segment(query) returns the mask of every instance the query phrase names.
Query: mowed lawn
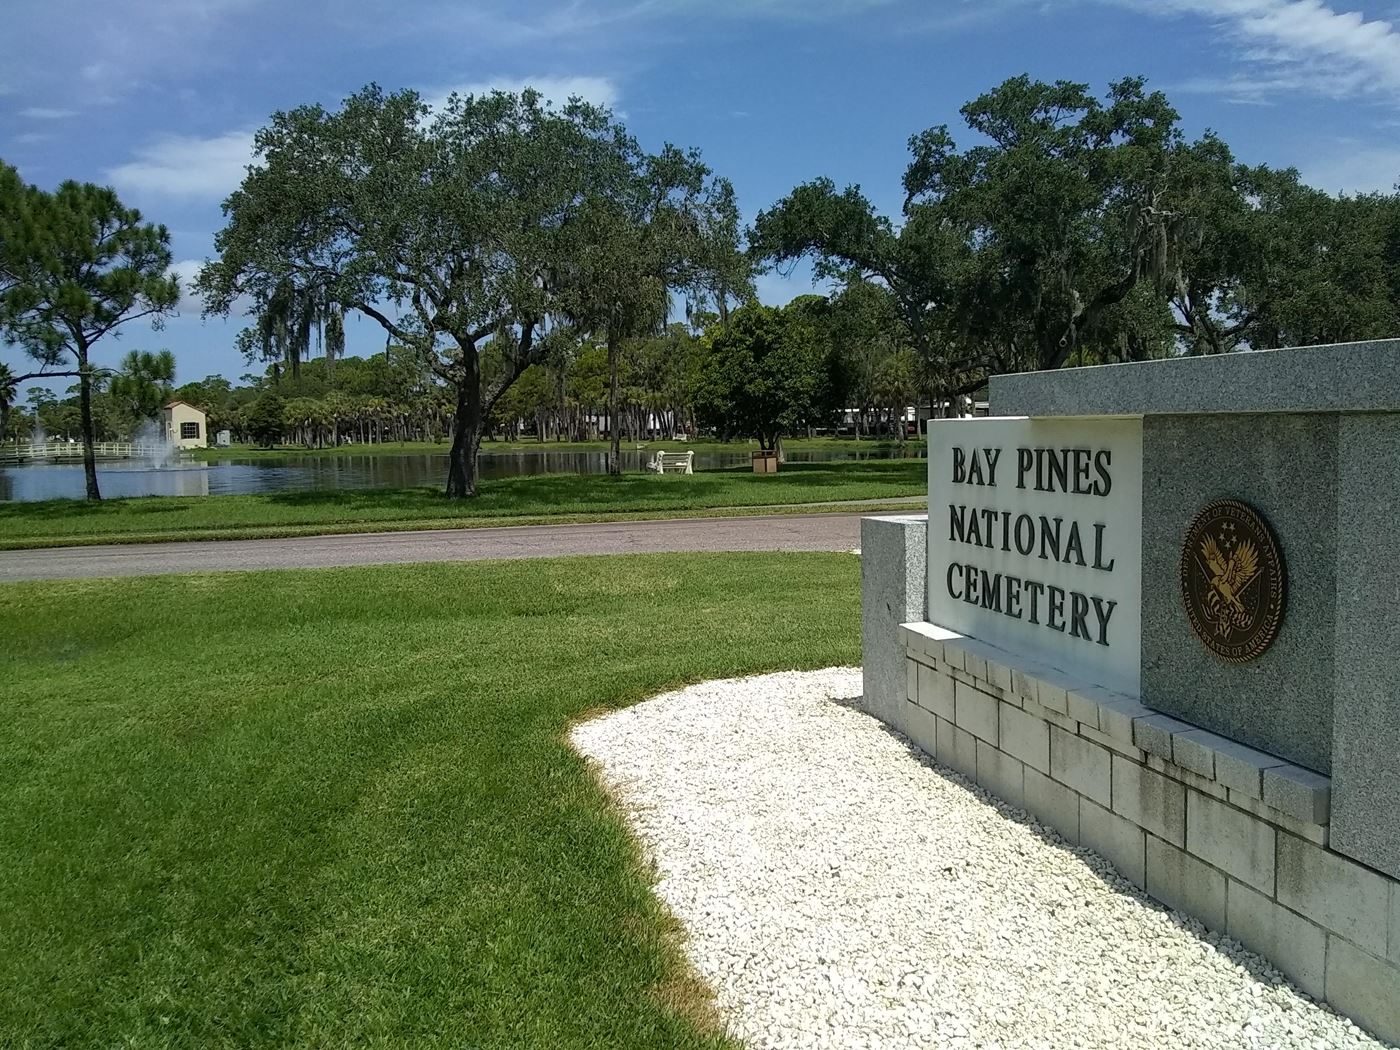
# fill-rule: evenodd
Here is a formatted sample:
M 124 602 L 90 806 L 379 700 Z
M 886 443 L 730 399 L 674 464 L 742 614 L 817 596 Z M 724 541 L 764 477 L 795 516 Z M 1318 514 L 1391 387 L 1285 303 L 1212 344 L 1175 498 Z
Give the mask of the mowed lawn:
M 615 477 L 592 475 L 550 475 L 486 481 L 474 500 L 449 500 L 437 488 L 334 490 L 241 495 L 115 499 L 92 504 L 77 499 L 29 503 L 0 502 L 0 549 L 117 542 L 139 542 L 180 539 L 227 539 L 412 528 L 416 529 L 595 520 L 629 516 L 683 516 L 754 507 L 900 497 L 916 498 L 927 491 L 927 463 L 921 459 L 785 465 L 778 475 L 754 475 L 748 468 L 683 475 L 627 474 Z
M 694 680 L 859 661 L 858 559 L 846 554 L 649 556 L 170 577 L 0 586 L 0 691 L 0 1044 L 20 1046 L 269 1047 L 723 1047 L 706 1001 L 675 953 L 676 934 L 650 894 L 647 874 L 618 817 L 563 737 L 571 720 Z

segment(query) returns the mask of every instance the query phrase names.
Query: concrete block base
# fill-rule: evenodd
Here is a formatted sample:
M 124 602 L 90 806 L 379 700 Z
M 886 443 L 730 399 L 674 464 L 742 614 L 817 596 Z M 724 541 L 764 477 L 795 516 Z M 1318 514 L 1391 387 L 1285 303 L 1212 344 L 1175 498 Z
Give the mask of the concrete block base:
M 1103 855 L 1124 878 L 1161 902 L 1235 939 L 1273 963 L 1306 993 L 1327 1001 L 1385 1040 L 1400 1042 L 1400 882 L 1327 848 L 1330 780 L 1142 707 L 1136 700 L 1072 682 L 998 649 L 924 622 L 909 622 L 896 629 L 899 668 L 886 670 L 901 692 L 899 726 L 925 751 L 1015 807 L 1024 808 L 1067 840 Z M 1274 783 L 1288 783 L 1286 792 L 1267 790 Z

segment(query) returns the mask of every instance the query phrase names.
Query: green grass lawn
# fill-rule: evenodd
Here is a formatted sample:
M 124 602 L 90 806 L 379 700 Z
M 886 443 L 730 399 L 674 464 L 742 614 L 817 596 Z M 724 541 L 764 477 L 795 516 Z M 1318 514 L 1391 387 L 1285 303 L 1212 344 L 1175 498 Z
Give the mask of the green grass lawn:
M 563 737 L 571 720 L 698 679 L 859 661 L 858 559 L 843 555 L 683 555 L 185 576 L 0 586 L 0 678 L 5 684 L 0 757 L 0 1044 L 11 1046 L 262 1047 L 715 1047 L 728 1045 L 705 1024 L 709 1006 L 675 951 L 675 935 L 620 820 Z
M 273 448 L 240 445 L 224 448 L 194 450 L 195 458 L 206 460 L 258 458 L 284 458 L 288 456 L 344 456 L 426 454 L 447 455 L 450 444 L 445 440 L 440 442 L 388 442 L 380 444 L 353 444 L 321 449 L 309 449 L 301 445 L 278 446 Z M 898 444 L 895 439 L 886 437 L 856 439 L 848 437 L 784 438 L 784 448 L 790 451 L 852 453 L 893 450 Z M 550 451 L 555 452 L 602 452 L 611 449 L 608 441 L 540 441 L 529 437 L 514 441 L 485 441 L 481 448 L 482 454 Z M 671 441 L 623 442 L 623 450 L 668 451 L 687 451 L 744 454 L 759 447 L 756 441 L 722 441 L 703 439 L 695 441 Z M 911 451 L 923 448 L 923 439 L 910 439 L 905 445 Z
M 909 496 L 912 501 L 927 491 L 926 462 L 918 460 L 785 465 L 778 475 L 754 475 L 746 468 L 681 475 L 626 474 L 616 477 L 593 475 L 542 475 L 484 482 L 479 497 L 469 501 L 449 500 L 436 489 L 364 489 L 199 497 L 152 497 L 107 500 L 93 505 L 79 500 L 0 503 L 0 549 L 115 542 L 144 542 L 174 539 L 222 539 L 412 528 L 442 528 L 704 514 L 722 509 Z

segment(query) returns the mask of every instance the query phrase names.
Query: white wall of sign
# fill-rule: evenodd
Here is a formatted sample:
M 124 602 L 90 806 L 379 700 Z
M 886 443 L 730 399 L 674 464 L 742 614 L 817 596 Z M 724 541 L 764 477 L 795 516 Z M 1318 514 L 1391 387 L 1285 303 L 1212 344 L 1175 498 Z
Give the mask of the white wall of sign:
M 1141 419 L 1112 418 L 1042 419 L 992 417 L 929 421 L 928 617 L 931 622 L 1023 655 L 1086 680 L 1136 696 L 1140 689 L 1142 440 Z

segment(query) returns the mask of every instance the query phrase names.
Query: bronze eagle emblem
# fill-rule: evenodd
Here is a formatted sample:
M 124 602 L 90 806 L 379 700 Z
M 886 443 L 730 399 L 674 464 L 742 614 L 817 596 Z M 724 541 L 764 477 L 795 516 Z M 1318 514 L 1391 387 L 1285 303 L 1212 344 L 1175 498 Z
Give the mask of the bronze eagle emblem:
M 1180 581 L 1183 606 L 1192 632 L 1212 652 L 1230 663 L 1243 663 L 1261 656 L 1278 636 L 1283 618 L 1287 586 L 1286 571 L 1278 542 L 1267 521 L 1249 505 L 1234 499 L 1219 499 L 1204 506 L 1188 526 L 1180 550 Z
M 1201 544 L 1201 554 L 1209 581 L 1210 591 L 1207 601 L 1207 612 L 1218 634 L 1224 634 L 1229 628 L 1242 629 L 1249 627 L 1251 616 L 1241 600 L 1241 595 L 1259 573 L 1259 561 L 1257 549 L 1251 541 L 1243 540 L 1234 545 L 1228 558 L 1223 554 L 1214 536 L 1207 534 Z

